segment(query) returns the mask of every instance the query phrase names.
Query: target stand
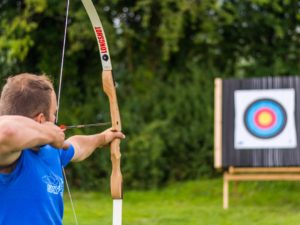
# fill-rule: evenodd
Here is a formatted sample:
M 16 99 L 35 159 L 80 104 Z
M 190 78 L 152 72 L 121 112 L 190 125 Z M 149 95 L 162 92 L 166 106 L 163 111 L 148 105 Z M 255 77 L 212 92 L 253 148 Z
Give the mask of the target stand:
M 243 181 L 300 181 L 300 149 L 298 145 L 300 138 L 297 132 L 296 125 L 300 123 L 300 106 L 296 102 L 297 97 L 296 93 L 300 91 L 300 79 L 297 77 L 275 78 L 266 77 L 268 78 L 259 78 L 239 80 L 231 79 L 227 80 L 215 79 L 214 152 L 214 167 L 219 170 L 223 170 L 223 208 L 227 209 L 229 205 L 230 181 L 235 182 L 234 189 L 237 189 L 237 183 Z
M 229 185 L 230 181 L 235 181 L 235 189 L 237 189 L 237 182 L 244 181 L 300 181 L 300 167 L 289 167 L 259 168 L 246 168 L 230 167 L 228 172 L 224 172 L 223 177 L 223 209 L 228 209 L 229 205 L 229 189 L 230 191 Z

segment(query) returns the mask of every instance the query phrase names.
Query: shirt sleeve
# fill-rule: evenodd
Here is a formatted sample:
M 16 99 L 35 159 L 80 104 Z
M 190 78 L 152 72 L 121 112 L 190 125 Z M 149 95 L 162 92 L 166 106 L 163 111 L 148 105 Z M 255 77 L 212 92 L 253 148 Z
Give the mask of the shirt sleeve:
M 74 148 L 72 144 L 69 145 L 71 146 L 67 149 L 65 150 L 63 149 L 58 151 L 60 151 L 60 155 L 61 163 L 63 167 L 66 167 L 72 159 L 75 153 L 75 152 Z

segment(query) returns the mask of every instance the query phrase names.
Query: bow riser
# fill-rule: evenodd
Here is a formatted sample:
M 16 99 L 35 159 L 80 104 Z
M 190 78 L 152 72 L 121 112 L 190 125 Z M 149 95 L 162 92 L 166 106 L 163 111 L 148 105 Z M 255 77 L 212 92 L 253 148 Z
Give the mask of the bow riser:
M 122 177 L 120 165 L 121 164 L 120 141 L 120 139 L 116 139 L 111 142 L 110 146 L 111 154 L 112 167 L 111 182 L 111 194 L 113 199 L 122 199 Z M 105 92 L 109 99 L 111 117 L 112 125 L 112 129 L 116 131 L 121 131 L 121 123 L 118 105 L 115 87 L 114 84 L 112 73 L 111 71 L 103 71 L 102 76 L 102 80 L 104 92 Z

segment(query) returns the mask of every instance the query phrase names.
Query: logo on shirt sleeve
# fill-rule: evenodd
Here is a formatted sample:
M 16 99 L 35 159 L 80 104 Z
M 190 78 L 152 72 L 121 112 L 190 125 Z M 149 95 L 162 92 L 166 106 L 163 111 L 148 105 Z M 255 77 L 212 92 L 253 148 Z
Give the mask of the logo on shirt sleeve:
M 47 176 L 47 175 L 42 177 L 43 182 L 47 184 L 47 189 L 48 193 L 54 194 L 56 195 L 61 194 L 62 196 L 63 192 L 63 179 L 55 174 L 53 173 L 51 173 L 51 174 Z

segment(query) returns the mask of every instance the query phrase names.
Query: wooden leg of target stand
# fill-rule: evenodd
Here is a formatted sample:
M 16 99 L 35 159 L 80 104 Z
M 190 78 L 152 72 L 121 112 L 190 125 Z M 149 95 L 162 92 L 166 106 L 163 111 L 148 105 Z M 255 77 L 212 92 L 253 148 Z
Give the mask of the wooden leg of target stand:
M 237 196 L 238 194 L 238 181 L 234 181 L 233 190 L 234 196 Z
M 223 178 L 223 209 L 228 209 L 229 205 L 229 180 L 227 178 L 227 172 L 225 172 Z

